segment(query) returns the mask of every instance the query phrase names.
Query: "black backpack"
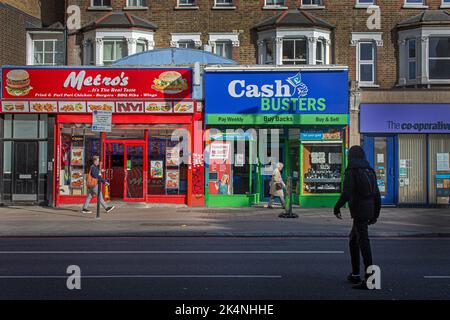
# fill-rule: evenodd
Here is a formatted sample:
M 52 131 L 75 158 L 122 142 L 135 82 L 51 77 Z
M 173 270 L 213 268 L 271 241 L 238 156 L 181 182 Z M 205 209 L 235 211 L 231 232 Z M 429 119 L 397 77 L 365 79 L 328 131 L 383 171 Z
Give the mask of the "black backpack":
M 376 176 L 374 172 L 371 168 L 357 168 L 355 173 L 355 183 L 356 193 L 363 198 L 367 198 L 374 197 L 377 191 L 377 180 Z

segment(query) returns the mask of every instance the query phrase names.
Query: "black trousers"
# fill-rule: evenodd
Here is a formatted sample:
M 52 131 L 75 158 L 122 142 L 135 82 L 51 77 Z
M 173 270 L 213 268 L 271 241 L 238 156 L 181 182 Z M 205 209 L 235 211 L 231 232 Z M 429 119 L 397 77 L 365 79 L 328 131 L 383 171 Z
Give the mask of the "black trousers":
M 353 220 L 353 226 L 350 235 L 349 244 L 351 257 L 352 269 L 352 274 L 356 275 L 360 274 L 360 252 L 362 256 L 365 268 L 364 273 L 367 274 L 367 268 L 373 264 L 372 259 L 372 255 L 369 237 L 368 234 L 368 221 L 360 220 Z

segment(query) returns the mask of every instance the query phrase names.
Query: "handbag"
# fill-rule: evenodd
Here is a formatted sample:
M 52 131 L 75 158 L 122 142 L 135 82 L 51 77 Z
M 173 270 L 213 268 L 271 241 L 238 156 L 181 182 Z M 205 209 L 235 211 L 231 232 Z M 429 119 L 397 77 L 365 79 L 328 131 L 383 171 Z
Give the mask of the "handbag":
M 283 185 L 280 183 L 275 183 L 275 189 L 278 191 L 283 189 Z
M 97 185 L 98 181 L 99 180 L 91 176 L 91 170 L 90 170 L 88 175 L 87 178 L 87 187 L 90 189 L 95 188 Z

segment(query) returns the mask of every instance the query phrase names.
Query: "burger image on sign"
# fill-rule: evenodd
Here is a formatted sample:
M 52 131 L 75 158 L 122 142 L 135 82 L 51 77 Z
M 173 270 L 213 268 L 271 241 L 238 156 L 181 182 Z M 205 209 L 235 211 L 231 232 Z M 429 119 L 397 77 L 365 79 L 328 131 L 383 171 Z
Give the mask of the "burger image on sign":
M 160 74 L 159 78 L 153 80 L 152 89 L 162 92 L 166 94 L 176 94 L 188 89 L 188 85 L 186 81 L 179 72 L 173 71 L 168 71 Z
M 30 80 L 29 73 L 24 70 L 13 70 L 8 72 L 6 76 L 6 89 L 8 93 L 13 96 L 24 96 L 28 94 L 32 89 L 30 85 Z

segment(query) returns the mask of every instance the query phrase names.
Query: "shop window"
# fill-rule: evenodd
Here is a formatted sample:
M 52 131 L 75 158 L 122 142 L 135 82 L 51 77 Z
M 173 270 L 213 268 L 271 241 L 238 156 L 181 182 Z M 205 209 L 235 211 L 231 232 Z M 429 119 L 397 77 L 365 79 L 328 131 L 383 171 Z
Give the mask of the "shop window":
M 398 137 L 398 155 L 399 161 L 398 166 L 399 170 L 398 179 L 399 192 L 398 193 L 399 203 L 422 204 L 426 203 L 426 136 L 422 134 L 400 134 Z
M 4 133 L 3 137 L 6 138 L 12 138 L 12 115 L 5 115 L 4 118 Z
M 19 114 L 14 116 L 13 127 L 13 138 L 18 139 L 34 139 L 38 138 L 38 114 Z
M 243 141 L 213 141 L 209 146 L 209 194 L 228 195 L 242 195 L 251 193 L 250 186 L 250 171 L 253 169 L 249 159 L 250 155 L 249 148 L 249 142 Z M 245 144 L 245 148 L 238 148 L 237 143 Z
M 12 142 L 10 141 L 5 141 L 3 144 L 3 158 L 4 160 L 3 165 L 3 169 L 4 173 L 11 173 L 12 171 Z
M 429 169 L 429 204 L 450 204 L 450 140 L 446 134 L 430 134 L 429 137 L 428 163 Z
M 70 195 L 74 196 L 87 194 L 86 182 L 86 176 L 89 172 L 93 156 L 100 154 L 100 143 L 98 134 L 92 133 L 90 129 L 84 125 L 73 125 L 67 124 L 60 130 L 61 134 L 60 138 L 61 142 L 60 146 L 61 150 L 60 154 L 59 191 L 59 195 Z
M 163 127 L 161 128 L 153 128 L 149 129 L 148 154 L 149 167 L 148 190 L 148 195 L 176 195 L 187 194 L 187 181 L 188 169 L 187 164 L 182 161 L 184 156 L 182 145 L 184 139 L 180 137 L 180 141 L 172 141 L 172 136 L 175 130 L 180 129 L 180 127 L 168 128 Z
M 39 117 L 39 138 L 42 139 L 46 139 L 48 136 L 48 115 L 44 114 L 41 114 Z
M 342 153 L 342 148 L 341 144 L 337 145 L 306 143 L 303 146 L 303 194 L 341 193 Z
M 47 172 L 47 156 L 48 158 L 47 150 L 48 142 L 46 141 L 40 141 L 39 144 L 39 173 L 42 174 L 46 174 Z

